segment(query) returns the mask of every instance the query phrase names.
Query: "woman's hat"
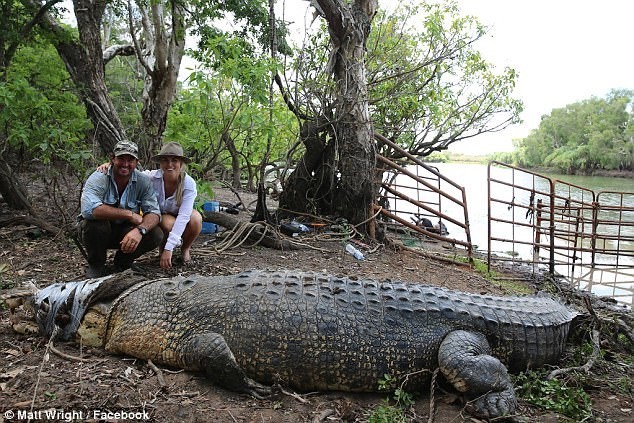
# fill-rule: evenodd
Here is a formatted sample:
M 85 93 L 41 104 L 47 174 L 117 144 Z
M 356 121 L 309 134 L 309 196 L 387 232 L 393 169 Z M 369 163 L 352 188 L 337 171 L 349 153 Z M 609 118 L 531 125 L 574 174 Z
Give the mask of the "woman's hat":
M 190 159 L 184 156 L 183 149 L 181 145 L 175 142 L 169 142 L 164 144 L 158 154 L 152 157 L 152 160 L 156 161 L 160 161 L 163 157 L 177 157 L 181 159 L 186 163 L 190 163 Z

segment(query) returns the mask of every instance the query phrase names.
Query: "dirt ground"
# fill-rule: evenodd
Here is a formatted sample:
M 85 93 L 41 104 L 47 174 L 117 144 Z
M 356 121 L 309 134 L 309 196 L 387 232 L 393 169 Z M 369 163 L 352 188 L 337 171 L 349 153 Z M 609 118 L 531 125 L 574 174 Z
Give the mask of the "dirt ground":
M 258 399 L 224 390 L 209 383 L 202 375 L 165 368 L 154 369 L 145 361 L 127 357 L 110 356 L 98 348 L 87 348 L 77 344 L 56 342 L 53 346 L 37 334 L 15 332 L 14 319 L 8 310 L 3 309 L 0 318 L 0 421 L 42 420 L 61 421 L 94 421 L 213 422 L 217 423 L 254 422 L 366 422 L 375 408 L 388 398 L 388 393 L 358 394 L 335 392 L 292 393 L 282 392 L 270 398 Z M 148 277 L 184 274 L 225 275 L 252 268 L 317 270 L 335 274 L 423 282 L 476 293 L 513 294 L 509 285 L 490 282 L 465 265 L 453 264 L 409 251 L 399 251 L 369 242 L 357 245 L 366 255 L 366 260 L 358 261 L 343 252 L 343 241 L 335 236 L 312 233 L 296 238 L 305 248 L 283 251 L 245 245 L 222 252 L 215 251 L 221 243 L 216 234 L 201 235 L 193 250 L 193 263 L 164 272 L 158 267 L 158 253 L 151 253 L 138 260 Z M 53 282 L 83 280 L 85 263 L 78 248 L 65 236 L 52 237 L 31 226 L 9 226 L 0 229 L 0 294 L 32 283 L 41 288 Z M 416 397 L 414 406 L 407 413 L 408 421 L 425 422 L 429 421 L 446 422 L 476 421 L 465 412 L 459 397 L 438 387 L 431 397 L 428 392 Z M 598 384 L 597 389 L 588 391 L 593 403 L 593 421 L 610 422 L 631 422 L 633 398 L 631 387 L 628 395 L 607 385 Z M 558 422 L 566 419 L 522 401 L 516 421 Z M 223 204 L 237 203 L 237 198 L 228 190 L 217 190 L 216 195 Z M 429 242 L 429 252 L 449 251 L 446 245 Z M 252 206 L 254 195 L 241 192 L 241 201 Z M 238 217 L 250 219 L 249 211 L 241 211 Z M 46 411 L 59 413 L 48 420 Z M 632 375 L 632 369 L 626 366 L 625 374 Z M 435 411 L 430 414 L 430 403 Z

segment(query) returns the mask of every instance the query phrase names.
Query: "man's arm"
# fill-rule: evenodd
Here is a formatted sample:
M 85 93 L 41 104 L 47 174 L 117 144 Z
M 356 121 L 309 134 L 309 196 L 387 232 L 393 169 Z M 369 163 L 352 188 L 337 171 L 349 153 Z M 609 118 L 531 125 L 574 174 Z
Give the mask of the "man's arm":
M 130 210 L 120 208 L 111 206 L 104 204 L 102 204 L 93 209 L 92 214 L 95 219 L 100 220 L 117 220 L 128 221 L 134 225 L 140 225 L 144 219 L 138 214 Z
M 143 215 L 141 224 L 137 226 L 142 226 L 148 230 L 152 229 L 159 224 L 161 216 L 154 213 L 149 213 Z

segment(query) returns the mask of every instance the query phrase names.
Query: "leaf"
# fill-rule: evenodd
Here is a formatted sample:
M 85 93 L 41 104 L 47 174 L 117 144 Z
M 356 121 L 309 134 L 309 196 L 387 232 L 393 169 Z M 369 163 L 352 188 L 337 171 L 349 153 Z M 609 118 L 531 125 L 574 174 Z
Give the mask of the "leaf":
M 20 366 L 12 370 L 10 370 L 4 373 L 0 374 L 0 379 L 12 379 L 21 374 L 26 370 L 27 370 L 27 366 Z

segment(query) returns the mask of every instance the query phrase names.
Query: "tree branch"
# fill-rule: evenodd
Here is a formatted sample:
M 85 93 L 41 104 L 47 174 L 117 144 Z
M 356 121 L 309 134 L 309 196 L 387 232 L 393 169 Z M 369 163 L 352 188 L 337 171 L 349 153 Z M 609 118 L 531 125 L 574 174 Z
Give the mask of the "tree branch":
M 134 46 L 127 44 L 129 45 L 115 45 L 111 46 L 104 50 L 103 55 L 104 65 L 117 56 L 131 56 L 135 55 L 135 51 Z

